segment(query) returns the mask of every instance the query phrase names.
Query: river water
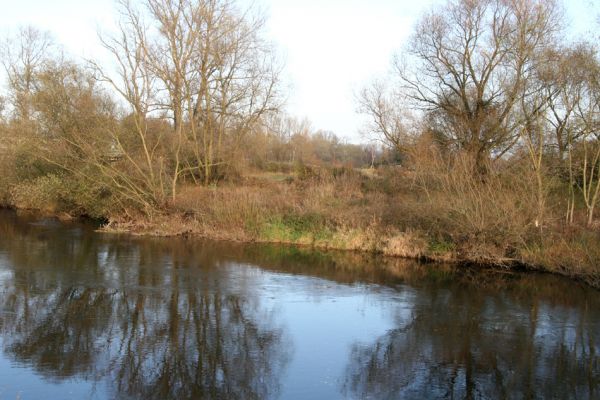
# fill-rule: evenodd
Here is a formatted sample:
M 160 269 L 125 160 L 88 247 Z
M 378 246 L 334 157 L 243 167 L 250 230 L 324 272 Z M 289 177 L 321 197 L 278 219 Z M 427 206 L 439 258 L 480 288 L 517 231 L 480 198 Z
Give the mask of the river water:
M 406 261 L 375 259 L 348 253 L 327 253 L 278 246 L 234 244 L 186 239 L 152 239 L 96 233 L 91 225 L 22 216 L 0 210 L 0 399 L 416 399 L 439 398 L 523 398 L 600 399 L 600 292 L 574 282 L 548 275 L 482 271 L 443 265 L 422 265 Z

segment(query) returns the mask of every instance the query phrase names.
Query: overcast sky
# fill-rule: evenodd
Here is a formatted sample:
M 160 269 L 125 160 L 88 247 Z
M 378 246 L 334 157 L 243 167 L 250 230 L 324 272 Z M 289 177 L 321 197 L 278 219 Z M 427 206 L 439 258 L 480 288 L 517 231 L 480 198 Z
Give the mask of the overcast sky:
M 291 114 L 311 119 L 315 128 L 329 130 L 351 141 L 358 141 L 361 119 L 357 116 L 354 93 L 369 80 L 387 71 L 394 52 L 400 50 L 418 17 L 431 6 L 444 0 L 254 0 L 268 15 L 267 33 L 276 44 L 285 62 L 284 78 L 289 88 L 287 108 Z M 98 28 L 110 30 L 115 16 L 115 4 L 113 0 L 3 0 L 0 25 L 5 30 L 15 30 L 18 26 L 31 24 L 41 29 L 50 31 L 56 40 L 73 56 L 96 57 L 102 54 L 96 35 Z M 600 11 L 600 0 L 565 0 L 567 16 L 576 31 L 590 30 Z

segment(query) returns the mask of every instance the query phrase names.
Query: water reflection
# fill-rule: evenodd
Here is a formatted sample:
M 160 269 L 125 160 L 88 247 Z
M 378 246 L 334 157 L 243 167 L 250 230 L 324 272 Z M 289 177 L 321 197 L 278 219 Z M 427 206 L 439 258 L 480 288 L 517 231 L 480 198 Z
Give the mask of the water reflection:
M 48 234 L 46 226 L 10 224 L 0 224 L 0 249 L 15 268 L 2 276 L 1 323 L 5 354 L 21 363 L 31 366 L 48 379 L 65 380 L 72 378 L 110 382 L 111 397 L 155 399 L 262 399 L 276 396 L 279 386 L 279 372 L 285 368 L 291 349 L 271 310 L 261 306 L 259 297 L 247 290 L 244 280 L 252 277 L 232 274 L 228 269 L 201 253 L 190 259 L 177 248 L 148 245 L 140 248 L 124 241 L 92 241 L 93 234 L 79 227 L 71 229 L 53 227 Z M 34 232 L 37 241 L 26 240 Z M 184 258 L 187 265 L 197 268 L 183 268 Z
M 90 384 L 71 398 L 191 399 L 350 398 L 365 399 L 430 398 L 596 398 L 600 396 L 600 300 L 597 291 L 550 276 L 479 272 L 444 265 L 424 266 L 406 262 L 373 259 L 350 253 L 326 253 L 282 247 L 108 236 L 93 232 L 93 227 L 24 217 L 0 210 L 0 332 L 3 352 L 0 356 L 0 398 L 7 372 L 34 371 L 26 379 L 31 399 L 46 395 L 55 384 L 65 392 L 85 383 Z M 311 351 L 323 354 L 306 357 Z
M 411 302 L 410 310 L 398 310 L 396 317 L 396 328 L 367 344 L 356 344 L 352 350 L 344 386 L 345 392 L 362 399 L 485 398 L 593 399 L 600 397 L 600 317 L 597 299 L 580 298 L 582 307 L 577 311 L 544 299 L 543 292 L 536 296 L 500 296 L 485 287 L 462 289 L 459 284 L 449 288 L 428 287 L 426 296 L 420 295 Z

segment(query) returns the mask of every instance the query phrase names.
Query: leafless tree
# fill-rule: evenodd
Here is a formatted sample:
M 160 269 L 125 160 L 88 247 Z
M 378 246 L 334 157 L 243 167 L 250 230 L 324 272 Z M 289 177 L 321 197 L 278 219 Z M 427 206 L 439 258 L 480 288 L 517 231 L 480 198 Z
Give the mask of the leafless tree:
M 176 196 L 177 183 L 181 176 L 200 177 L 205 185 L 214 178 L 215 169 L 229 162 L 225 146 L 234 147 L 240 137 L 250 130 L 262 115 L 278 108 L 277 95 L 278 71 L 270 45 L 261 36 L 264 19 L 252 16 L 251 11 L 241 12 L 233 1 L 225 0 L 147 0 L 143 2 L 145 9 L 141 10 L 126 0 L 121 0 L 120 7 L 122 17 L 120 35 L 112 40 L 104 40 L 105 45 L 119 61 L 121 78 L 117 84 L 102 68 L 97 68 L 101 77 L 112 84 L 142 119 L 154 115 L 164 115 L 170 117 L 172 130 L 169 140 L 171 147 L 170 184 L 172 197 Z M 147 150 L 147 164 L 155 164 L 153 151 Z M 147 135 L 142 129 L 139 133 L 141 138 Z
M 27 122 L 31 117 L 31 97 L 34 90 L 35 80 L 35 75 L 48 60 L 55 45 L 48 32 L 41 31 L 31 26 L 20 27 L 18 34 L 6 38 L 0 48 L 0 57 L 7 76 L 9 89 L 8 98 L 15 118 Z
M 420 132 L 420 128 L 417 117 L 413 112 L 412 114 L 403 108 L 403 98 L 401 93 L 396 92 L 394 88 L 390 88 L 380 81 L 376 81 L 361 91 L 358 97 L 359 108 L 359 112 L 367 116 L 369 120 L 366 130 L 367 135 L 375 135 L 376 140 L 394 149 L 399 152 L 405 152 L 407 147 L 413 142 L 415 138 Z
M 400 87 L 408 102 L 436 118 L 430 118 L 436 130 L 450 143 L 467 152 L 474 158 L 476 167 L 482 170 L 490 159 L 500 157 L 510 150 L 519 137 L 519 128 L 523 122 L 515 112 L 526 82 L 535 71 L 536 54 L 550 44 L 559 25 L 559 13 L 553 0 L 451 0 L 443 7 L 435 9 L 424 16 L 418 24 L 407 49 L 394 63 L 394 71 L 401 81 Z
M 569 159 L 573 160 L 573 152 L 578 150 L 580 154 L 577 158 L 579 162 L 578 174 L 580 174 L 580 178 L 577 182 L 583 196 L 587 212 L 587 224 L 592 225 L 594 221 L 594 212 L 600 198 L 600 62 L 595 49 L 585 63 L 586 77 L 575 108 L 575 114 L 581 128 L 580 143 L 571 143 L 570 148 Z M 572 161 L 569 166 L 573 167 Z
M 108 83 L 109 87 L 119 95 L 126 105 L 126 113 L 133 122 L 131 130 L 125 129 L 121 126 L 113 126 L 111 130 L 115 154 L 122 157 L 124 163 L 129 166 L 125 168 L 112 168 L 115 175 L 120 176 L 115 182 L 119 186 L 126 182 L 123 187 L 134 198 L 143 199 L 144 208 L 150 208 L 163 202 L 167 191 L 165 182 L 166 168 L 165 153 L 160 154 L 163 144 L 163 132 L 151 132 L 149 123 L 153 115 L 158 112 L 156 78 L 147 61 L 147 29 L 139 14 L 135 13 L 128 1 L 122 1 L 121 17 L 118 34 L 112 37 L 101 37 L 102 43 L 116 62 L 116 71 L 108 70 L 95 62 L 91 62 L 97 80 Z M 129 179 L 133 179 L 139 183 L 133 183 Z M 133 133 L 133 139 L 128 137 Z M 139 152 L 142 156 L 138 157 Z
M 539 69 L 548 101 L 548 109 L 545 116 L 547 121 L 549 140 L 552 145 L 563 170 L 567 171 L 568 176 L 569 194 L 567 203 L 566 222 L 571 225 L 574 221 L 577 182 L 575 167 L 576 161 L 573 157 L 573 147 L 586 135 L 585 122 L 580 117 L 580 107 L 589 94 L 590 77 L 594 75 L 595 51 L 592 45 L 581 43 L 574 46 L 562 46 L 551 50 L 546 63 Z

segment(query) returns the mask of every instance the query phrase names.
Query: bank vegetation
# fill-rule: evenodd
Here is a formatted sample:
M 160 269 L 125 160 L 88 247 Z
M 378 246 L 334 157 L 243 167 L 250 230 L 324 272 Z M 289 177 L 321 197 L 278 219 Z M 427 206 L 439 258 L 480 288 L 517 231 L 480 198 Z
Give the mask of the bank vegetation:
M 1 55 L 7 81 L 1 104 L 0 141 L 0 204 L 7 207 L 36 210 L 66 217 L 85 216 L 105 220 L 106 230 L 161 235 L 193 234 L 231 240 L 293 243 L 328 248 L 370 251 L 388 255 L 530 267 L 572 276 L 600 286 L 600 226 L 597 207 L 600 195 L 600 62 L 596 37 L 570 39 L 561 4 L 552 0 L 451 0 L 425 13 L 417 23 L 409 41 L 393 60 L 390 74 L 365 86 L 357 95 L 357 106 L 369 121 L 366 144 L 349 144 L 333 133 L 315 130 L 309 122 L 286 114 L 281 60 L 264 34 L 265 18 L 253 9 L 244 9 L 232 0 L 118 0 L 118 31 L 101 35 L 102 44 L 113 61 L 106 66 L 96 60 L 77 60 L 65 54 L 48 34 L 29 26 L 5 39 Z

